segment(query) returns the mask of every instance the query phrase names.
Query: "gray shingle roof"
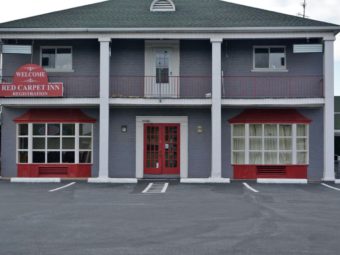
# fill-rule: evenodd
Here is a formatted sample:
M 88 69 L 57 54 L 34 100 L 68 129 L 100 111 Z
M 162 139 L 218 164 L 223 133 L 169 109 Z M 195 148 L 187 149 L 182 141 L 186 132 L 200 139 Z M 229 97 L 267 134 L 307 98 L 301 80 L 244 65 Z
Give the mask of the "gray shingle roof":
M 219 0 L 173 0 L 176 6 L 176 12 L 150 12 L 150 7 L 152 0 L 110 0 L 104 2 L 46 14 L 0 24 L 0 28 L 103 28 L 213 28 L 235 28 L 248 27 L 252 28 L 261 27 L 323 27 L 336 26 L 333 24 L 327 23 L 298 17 L 245 6 L 226 2 Z

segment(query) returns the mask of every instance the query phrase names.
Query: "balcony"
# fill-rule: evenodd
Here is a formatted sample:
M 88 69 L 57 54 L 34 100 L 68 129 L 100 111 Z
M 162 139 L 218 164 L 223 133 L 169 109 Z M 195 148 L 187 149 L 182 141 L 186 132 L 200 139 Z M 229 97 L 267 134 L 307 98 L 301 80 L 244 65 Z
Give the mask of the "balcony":
M 110 76 L 110 94 L 112 98 L 155 98 L 160 99 L 164 98 L 175 99 L 198 99 L 211 98 L 211 77 L 207 76 L 171 76 L 166 80 L 160 83 L 156 76 Z
M 248 99 L 271 98 L 324 98 L 324 93 L 323 76 L 288 76 L 290 77 L 267 76 L 263 77 L 259 76 L 224 76 L 222 79 L 222 97 L 228 99 Z
M 88 75 L 78 76 L 57 76 L 49 75 L 49 82 L 63 82 L 63 98 L 99 98 L 99 76 L 92 76 Z M 3 75 L 2 80 L 3 83 L 12 83 L 13 79 L 12 77 L 4 76 Z

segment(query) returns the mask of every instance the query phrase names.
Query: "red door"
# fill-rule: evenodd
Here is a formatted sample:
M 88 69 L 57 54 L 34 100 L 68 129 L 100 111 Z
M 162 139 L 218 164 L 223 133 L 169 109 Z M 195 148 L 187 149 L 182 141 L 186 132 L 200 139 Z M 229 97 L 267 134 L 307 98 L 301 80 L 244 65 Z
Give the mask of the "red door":
M 144 124 L 144 174 L 165 175 L 171 175 L 169 174 L 180 175 L 180 124 Z

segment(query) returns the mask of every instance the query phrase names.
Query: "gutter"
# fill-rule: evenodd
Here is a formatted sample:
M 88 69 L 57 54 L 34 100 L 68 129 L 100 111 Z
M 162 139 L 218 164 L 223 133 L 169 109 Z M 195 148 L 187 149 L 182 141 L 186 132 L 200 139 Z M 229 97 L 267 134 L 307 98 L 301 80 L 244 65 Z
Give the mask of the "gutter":
M 177 28 L 0 28 L 0 33 L 30 33 L 34 32 L 45 33 L 51 33 L 55 32 L 68 33 L 108 33 L 117 32 L 132 33 L 159 32 L 172 33 L 176 32 L 191 33 L 203 32 L 210 33 L 224 33 L 229 32 L 238 33 L 261 32 L 261 33 L 266 32 L 270 33 L 271 32 L 334 32 L 336 36 L 340 31 L 340 26 L 326 26 L 322 27 L 250 27 L 228 28 L 218 27 L 188 28 L 183 27 Z

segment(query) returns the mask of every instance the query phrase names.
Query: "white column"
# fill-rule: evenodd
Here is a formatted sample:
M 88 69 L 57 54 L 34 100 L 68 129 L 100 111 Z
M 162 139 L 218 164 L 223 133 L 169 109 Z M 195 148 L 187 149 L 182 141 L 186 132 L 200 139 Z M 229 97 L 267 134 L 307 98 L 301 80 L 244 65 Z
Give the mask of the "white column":
M 217 179 L 222 177 L 222 162 L 221 129 L 221 124 L 222 119 L 221 114 L 221 68 L 221 49 L 222 39 L 218 38 L 219 39 L 211 39 L 212 49 L 212 106 L 211 111 L 212 133 L 212 151 L 211 178 L 217 178 Z
M 324 95 L 325 99 L 324 114 L 324 172 L 323 181 L 332 181 L 335 179 L 334 164 L 334 42 L 334 38 L 324 40 Z
M 99 38 L 100 44 L 100 117 L 99 144 L 99 178 L 105 179 L 109 178 L 109 91 L 110 63 L 110 38 Z

